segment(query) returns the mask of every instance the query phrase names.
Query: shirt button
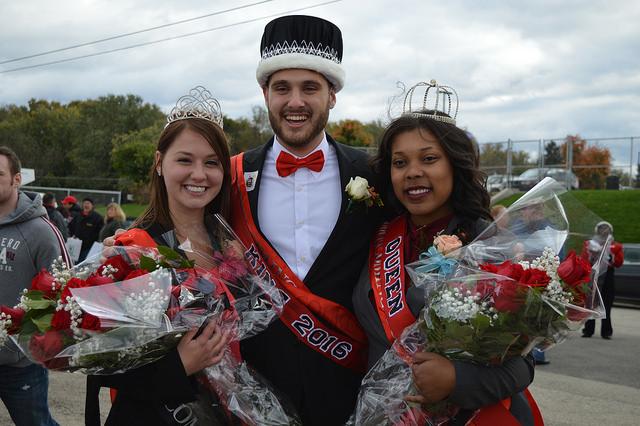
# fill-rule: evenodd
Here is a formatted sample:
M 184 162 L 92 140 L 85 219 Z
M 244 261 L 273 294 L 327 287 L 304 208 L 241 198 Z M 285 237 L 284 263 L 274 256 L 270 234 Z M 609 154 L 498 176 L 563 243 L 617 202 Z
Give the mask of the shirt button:
M 301 256 L 300 261 L 302 262 L 306 262 L 306 258 L 305 256 Z
M 298 185 L 297 187 L 296 185 L 296 190 L 297 192 L 301 192 L 303 190 L 303 186 L 302 185 Z

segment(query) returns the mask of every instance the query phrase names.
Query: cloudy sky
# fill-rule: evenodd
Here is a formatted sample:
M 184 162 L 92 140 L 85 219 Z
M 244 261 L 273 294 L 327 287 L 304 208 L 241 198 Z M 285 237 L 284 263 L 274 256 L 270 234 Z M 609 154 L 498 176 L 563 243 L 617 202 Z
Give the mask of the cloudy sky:
M 224 11 L 260 1 L 144 0 L 82 0 L 72 1 L 25 0 L 0 3 L 0 104 L 25 104 L 32 98 L 66 102 L 109 94 L 135 94 L 168 110 L 173 102 L 195 84 L 206 85 L 219 99 L 227 116 L 248 116 L 252 105 L 263 104 L 255 78 L 262 29 L 272 16 L 311 6 L 302 12 L 331 20 L 342 29 L 344 41 L 344 66 L 348 79 L 330 119 L 354 118 L 364 121 L 387 118 L 388 99 L 397 93 L 396 82 L 413 83 L 434 78 L 455 88 L 460 96 L 459 125 L 471 131 L 480 142 L 564 137 L 576 133 L 586 138 L 640 136 L 640 2 L 633 0 L 535 0 L 531 1 L 423 0 L 344 0 L 318 6 L 323 0 L 274 0 L 233 11 Z M 184 23 L 24 60 L 5 62 L 10 60 L 216 13 L 222 13 Z M 15 69 L 133 46 L 196 32 L 200 34 L 46 66 L 19 70 Z M 629 140 L 610 143 L 618 163 L 629 163 Z M 636 138 L 633 157 L 635 162 L 640 141 Z

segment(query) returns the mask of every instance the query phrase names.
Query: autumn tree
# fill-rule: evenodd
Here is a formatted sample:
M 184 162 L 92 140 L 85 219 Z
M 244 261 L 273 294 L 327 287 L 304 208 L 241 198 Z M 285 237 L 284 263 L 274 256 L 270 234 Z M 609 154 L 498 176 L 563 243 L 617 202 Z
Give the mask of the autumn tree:
M 330 135 L 337 141 L 351 146 L 368 147 L 373 147 L 374 137 L 371 133 L 368 132 L 365 126 L 359 120 L 346 119 L 348 120 L 342 120 L 336 123 L 329 123 L 327 130 Z
M 488 143 L 484 144 L 480 144 L 480 162 L 481 168 L 489 172 L 498 170 L 506 172 L 508 153 L 503 144 L 493 143 Z M 512 171 L 513 175 L 517 175 L 523 172 L 527 167 L 531 165 L 529 155 L 529 153 L 525 151 L 512 151 Z M 519 166 L 528 166 L 526 167 L 517 167 Z
M 567 145 L 571 146 L 572 158 L 572 169 L 580 181 L 580 188 L 585 189 L 599 189 L 603 188 L 607 177 L 610 173 L 612 156 L 608 148 L 602 147 L 597 144 L 587 145 L 587 141 L 578 135 L 568 135 L 561 147 L 563 158 L 566 162 Z

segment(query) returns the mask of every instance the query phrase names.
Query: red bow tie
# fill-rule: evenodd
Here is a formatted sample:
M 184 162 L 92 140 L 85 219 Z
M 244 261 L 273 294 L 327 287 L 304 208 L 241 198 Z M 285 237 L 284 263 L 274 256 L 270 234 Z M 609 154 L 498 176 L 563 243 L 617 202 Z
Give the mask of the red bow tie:
M 320 172 L 324 165 L 324 158 L 323 151 L 319 150 L 309 155 L 299 159 L 283 151 L 279 155 L 276 162 L 276 168 L 279 176 L 285 177 L 290 175 L 300 168 L 307 168 L 312 171 L 316 172 Z

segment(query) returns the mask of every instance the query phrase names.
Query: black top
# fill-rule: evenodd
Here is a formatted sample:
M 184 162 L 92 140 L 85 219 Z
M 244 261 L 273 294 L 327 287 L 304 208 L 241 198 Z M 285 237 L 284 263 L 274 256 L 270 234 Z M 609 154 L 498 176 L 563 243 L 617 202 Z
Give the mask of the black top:
M 197 406 L 187 405 L 198 398 L 213 397 L 209 391 L 199 393 L 197 383 L 193 376 L 187 377 L 176 347 L 159 360 L 121 374 L 107 375 L 88 375 L 85 408 L 85 423 L 89 426 L 100 426 L 100 415 L 98 394 L 101 386 L 117 389 L 117 396 L 112 406 L 105 424 L 115 426 L 132 424 L 141 425 L 177 425 L 188 416 L 207 417 L 207 424 L 225 424 L 224 421 L 212 422 L 210 413 L 197 413 Z M 159 245 L 172 246 L 161 236 L 167 231 L 158 225 L 153 225 L 146 230 Z
M 72 235 L 82 240 L 81 252 L 88 252 L 94 242 L 99 241 L 99 234 L 104 223 L 104 219 L 100 214 L 93 210 L 87 215 L 82 214 L 75 216 L 69 225 L 69 229 Z
M 521 393 L 533 380 L 534 372 L 534 364 L 530 358 L 516 357 L 505 361 L 504 365 L 488 367 L 461 361 L 453 361 L 456 374 L 456 383 L 453 393 L 449 396 L 448 401 L 463 409 L 454 420 L 453 425 L 464 424 L 475 409 L 494 404 L 512 395 L 511 413 L 524 425 L 533 425 L 532 414 L 526 399 Z M 369 264 L 363 268 L 353 296 L 355 311 L 359 321 L 366 331 L 369 343 L 369 365 L 371 368 L 390 346 L 377 312 L 370 299 L 371 285 L 369 277 Z M 407 290 L 407 302 L 413 315 L 416 316 L 424 306 L 424 291 L 411 285 Z M 474 239 L 489 223 L 481 219 L 470 225 L 466 221 L 464 228 L 470 240 Z M 449 235 L 462 224 L 463 220 L 454 216 L 444 233 Z

